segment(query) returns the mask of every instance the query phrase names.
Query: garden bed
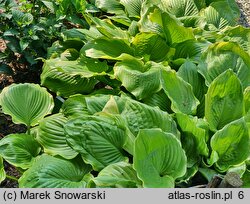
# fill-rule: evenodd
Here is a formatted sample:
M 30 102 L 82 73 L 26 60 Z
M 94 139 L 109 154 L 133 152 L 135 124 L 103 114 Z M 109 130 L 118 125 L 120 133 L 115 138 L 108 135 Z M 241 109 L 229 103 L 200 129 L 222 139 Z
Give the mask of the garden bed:
M 191 30 L 179 24 L 176 19 L 158 9 L 152 10 L 150 15 L 146 13 L 149 17 L 140 22 L 141 33 L 134 27 L 128 27 L 127 20 L 139 21 L 137 11 L 125 10 L 130 14 L 122 19 L 120 15 L 121 10 L 115 11 L 97 5 L 88 7 L 93 16 L 100 15 L 98 19 L 93 20 L 92 24 L 79 20 L 84 17 L 76 5 L 71 5 L 79 14 L 73 18 L 80 18 L 73 22 L 68 21 L 73 17 L 64 20 L 56 26 L 65 31 L 64 36 L 50 36 L 49 53 L 35 57 L 46 57 L 44 66 L 41 60 L 34 66 L 28 57 L 20 60 L 25 55 L 13 52 L 14 61 L 8 60 L 4 62 L 13 74 L 0 74 L 0 90 L 12 84 L 30 83 L 41 84 L 46 87 L 47 91 L 43 88 L 29 84 L 11 87 L 24 93 L 28 89 L 46 102 L 50 109 L 41 114 L 40 123 L 30 116 L 35 122 L 26 121 L 26 117 L 14 118 L 23 125 L 18 125 L 12 122 L 12 117 L 0 112 L 0 139 L 15 133 L 27 138 L 27 144 L 32 140 L 29 135 L 36 135 L 36 140 L 32 154 L 39 158 L 36 164 L 31 166 L 31 161 L 21 164 L 10 158 L 12 165 L 4 161 L 4 169 L 9 176 L 1 183 L 0 187 L 19 187 L 17 180 L 20 176 L 21 187 L 43 187 L 41 183 L 32 183 L 27 177 L 34 176 L 43 180 L 42 173 L 38 170 L 39 165 L 52 166 L 60 172 L 60 165 L 65 165 L 72 169 L 86 174 L 81 183 L 72 184 L 70 180 L 67 185 L 74 185 L 84 187 L 108 186 L 104 179 L 110 179 L 109 173 L 117 169 L 121 170 L 121 174 L 116 176 L 123 179 L 124 173 L 130 172 L 125 183 L 111 182 L 110 187 L 194 187 L 219 187 L 222 179 L 226 178 L 227 172 L 232 166 L 247 162 L 246 154 L 238 156 L 233 163 L 224 164 L 218 163 L 216 152 L 221 150 L 213 141 L 219 140 L 229 131 L 235 131 L 233 127 L 241 127 L 242 143 L 233 145 L 242 145 L 246 139 L 245 122 L 239 119 L 246 116 L 244 111 L 231 110 L 234 114 L 225 115 L 225 121 L 216 121 L 216 117 L 212 111 L 216 105 L 217 98 L 212 96 L 221 82 L 226 83 L 230 80 L 237 85 L 230 91 L 225 88 L 224 93 L 242 101 L 231 101 L 225 96 L 219 96 L 224 100 L 240 108 L 247 99 L 243 102 L 243 88 L 247 91 L 249 84 L 242 74 L 234 73 L 231 69 L 212 77 L 203 72 L 209 67 L 203 67 L 194 75 L 199 78 L 199 87 L 203 87 L 202 91 L 196 89 L 194 79 L 185 76 L 186 66 L 198 68 L 205 65 L 197 63 L 197 58 L 209 61 L 215 50 L 219 55 L 226 51 L 230 55 L 235 55 L 242 64 L 247 62 L 247 54 L 239 54 L 238 49 L 247 49 L 244 42 L 226 41 L 234 35 L 234 30 L 224 30 L 216 36 L 210 31 L 214 29 L 224 29 L 226 23 L 234 25 L 233 19 L 223 19 L 219 25 L 211 23 L 205 28 L 208 33 L 196 30 L 196 40 Z M 144 160 L 149 169 L 151 167 L 146 158 L 148 153 L 140 148 L 145 145 L 155 144 L 160 150 L 162 145 L 172 144 L 175 148 L 178 161 L 184 164 L 177 167 L 173 165 L 174 173 L 159 172 L 161 178 L 165 176 L 170 178 L 166 183 L 154 183 L 144 175 L 140 160 Z M 102 142 L 114 153 L 114 158 L 103 159 L 109 153 L 103 152 L 103 158 L 98 158 L 98 152 L 87 152 L 101 147 L 91 141 L 102 140 L 107 134 L 114 139 L 106 138 L 109 143 Z M 249 28 L 249 3 L 245 1 L 237 1 L 241 11 L 240 24 Z M 90 131 L 85 133 L 93 146 L 88 147 L 84 144 L 78 144 L 77 141 L 84 140 L 74 129 L 84 132 L 84 125 Z M 168 27 L 168 23 L 158 19 L 163 15 L 168 19 L 186 39 L 180 37 Z M 57 132 L 66 141 L 55 141 L 54 145 L 45 141 L 44 134 L 51 141 L 58 137 Z M 185 25 L 191 23 L 193 27 L 205 25 L 195 21 L 184 20 L 180 18 Z M 94 30 L 78 32 L 73 28 L 83 28 L 86 24 Z M 190 54 L 184 42 L 189 42 L 194 46 L 194 53 Z M 148 18 L 158 24 L 157 28 L 149 28 L 144 25 L 151 25 Z M 5 43 L 0 38 L 0 49 L 3 53 L 7 48 Z M 4 112 L 15 116 L 3 101 Z M 95 26 L 100 30 L 102 37 L 95 39 L 96 32 Z M 199 144 L 198 147 L 192 146 L 184 136 Z M 13 98 L 6 88 L 4 99 Z M 19 172 L 20 167 L 29 168 L 24 174 Z M 197 155 L 190 154 L 191 148 L 197 148 Z M 242 179 L 250 177 L 247 169 L 246 173 L 241 175 Z M 209 111 L 204 112 L 205 100 L 212 100 L 205 105 Z M 51 177 L 51 187 L 66 187 L 62 185 L 55 186 Z M 180 51 L 172 55 L 170 47 Z M 242 185 L 238 174 L 233 178 Z M 206 43 L 213 44 L 211 50 L 207 49 Z M 114 22 L 107 25 L 106 21 L 109 17 Z M 95 128 L 100 126 L 102 130 L 93 131 L 90 127 Z M 78 164 L 80 162 L 88 170 L 84 171 Z M 125 143 L 122 139 L 121 134 L 125 137 L 130 136 Z M 127 4 L 115 8 L 131 8 Z M 149 136 L 156 135 L 161 143 Z M 153 82 L 150 77 L 159 80 L 159 84 Z M 138 68 L 134 74 L 131 64 Z M 173 89 L 167 85 L 175 81 Z M 168 36 L 172 40 L 163 41 L 164 37 Z M 77 174 L 72 176 L 72 180 L 81 176 Z M 237 150 L 232 150 L 231 155 L 237 154 Z M 35 100 L 34 105 L 43 106 Z M 155 44 L 151 44 L 156 40 L 162 43 Z M 178 91 L 179 98 L 175 95 L 174 91 Z M 161 26 L 168 28 L 156 30 Z M 166 102 L 166 106 L 161 105 L 162 101 Z M 70 25 L 72 33 L 67 31 Z M 115 47 L 112 51 L 106 47 Z M 87 67 L 82 76 L 83 67 Z M 124 39 L 126 34 L 131 39 Z M 133 56 L 133 48 L 137 53 Z M 85 40 L 81 39 L 84 32 Z M 111 143 L 112 139 L 119 142 Z M 49 101 L 53 96 L 54 102 Z M 79 114 L 85 116 L 80 119 Z M 112 129 L 111 124 L 117 128 Z M 205 52 L 201 57 L 200 52 Z M 42 154 L 46 151 L 49 155 Z M 203 164 L 203 158 L 207 163 Z M 73 94 L 84 94 L 78 96 Z M 157 119 L 162 122 L 153 121 Z M 146 43 L 148 47 L 144 49 Z M 196 47 L 199 52 L 195 52 Z M 52 44 L 55 40 L 59 41 Z

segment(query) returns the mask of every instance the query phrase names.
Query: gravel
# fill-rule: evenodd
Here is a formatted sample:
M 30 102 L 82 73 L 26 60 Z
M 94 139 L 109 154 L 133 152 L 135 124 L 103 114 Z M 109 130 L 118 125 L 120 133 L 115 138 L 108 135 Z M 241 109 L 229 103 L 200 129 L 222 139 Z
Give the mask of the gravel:
M 239 22 L 242 25 L 246 27 L 250 27 L 250 0 L 236 0 L 236 1 L 238 4 L 240 8 L 241 12 L 241 16 Z

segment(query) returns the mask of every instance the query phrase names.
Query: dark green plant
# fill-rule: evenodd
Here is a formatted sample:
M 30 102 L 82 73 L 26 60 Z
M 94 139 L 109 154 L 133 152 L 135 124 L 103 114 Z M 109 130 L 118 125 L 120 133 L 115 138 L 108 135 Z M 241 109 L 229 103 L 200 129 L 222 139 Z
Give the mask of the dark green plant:
M 87 12 L 82 14 L 90 26 L 85 29 L 70 29 L 63 33 L 63 41 L 56 41 L 48 51 L 48 57 L 44 62 L 41 78 L 41 84 L 56 94 L 63 104 L 55 114 L 49 115 L 52 107 L 51 99 L 44 89 L 35 85 L 21 84 L 6 87 L 0 95 L 0 104 L 4 112 L 11 115 L 14 122 L 21 122 L 31 127 L 26 134 L 10 134 L 0 141 L 0 156 L 5 160 L 25 170 L 18 181 L 20 187 L 173 187 L 192 186 L 199 177 L 205 182 L 210 181 L 214 175 L 224 176 L 229 172 L 235 172 L 242 178 L 245 187 L 249 187 L 249 168 L 250 88 L 250 51 L 249 42 L 250 30 L 241 26 L 235 27 L 239 13 L 235 1 L 219 0 L 210 1 L 178 0 L 179 4 L 174 0 L 95 0 L 95 11 L 101 10 L 91 15 Z M 29 98 L 23 102 L 26 86 L 34 90 L 29 94 Z M 0 181 L 6 176 L 0 165 Z M 222 4 L 228 13 L 218 12 Z M 32 104 L 40 108 L 30 109 L 26 104 Z M 37 100 L 39 95 L 44 100 Z
M 42 67 L 37 58 L 46 58 L 47 52 L 47 48 L 50 47 L 53 42 L 61 38 L 61 32 L 70 27 L 83 27 L 85 21 L 81 18 L 81 14 L 85 9 L 85 1 L 71 1 L 77 4 L 68 5 L 69 1 L 53 1 L 31 0 L 27 1 L 22 0 L 18 1 L 10 0 L 0 0 L 0 38 L 6 43 L 6 48 L 0 54 L 0 59 L 2 63 L 0 69 L 0 73 L 12 74 L 12 69 L 7 65 L 11 62 L 13 66 L 19 66 L 36 70 Z

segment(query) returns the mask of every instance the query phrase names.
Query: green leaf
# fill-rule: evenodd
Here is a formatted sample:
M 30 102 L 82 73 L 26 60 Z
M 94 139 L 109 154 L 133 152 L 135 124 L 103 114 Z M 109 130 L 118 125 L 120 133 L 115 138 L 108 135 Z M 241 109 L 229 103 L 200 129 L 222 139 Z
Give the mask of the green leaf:
M 32 23 L 33 21 L 33 15 L 30 13 L 24 13 L 21 11 L 16 9 L 12 9 L 12 15 L 15 21 L 20 25 L 28 25 Z
M 248 86 L 244 91 L 244 99 L 245 113 L 246 113 L 250 112 L 250 86 Z
M 114 67 L 114 73 L 115 77 L 119 79 L 122 83 L 123 86 L 130 92 L 139 100 L 140 100 L 153 94 L 154 93 L 158 92 L 161 88 L 160 84 L 160 80 L 156 80 L 160 78 L 160 69 L 162 66 L 158 64 L 151 62 L 145 63 L 144 65 L 142 61 L 135 58 L 127 58 L 120 62 L 117 62 Z
M 186 132 L 182 134 L 181 133 L 181 138 L 180 140 L 182 144 L 182 147 L 185 152 L 187 159 L 187 168 L 191 168 L 191 167 L 196 165 L 199 164 L 199 163 L 201 159 L 197 152 L 195 152 L 193 151 L 197 149 L 196 146 L 196 140 L 192 134 L 193 133 Z
M 110 59 L 115 59 L 119 58 L 122 54 L 126 53 L 127 54 L 132 55 L 134 54 L 134 50 L 123 40 L 119 39 L 98 38 L 85 44 L 81 50 L 81 53 L 85 56 L 93 58 Z
M 124 13 L 123 9 L 124 9 L 122 5 L 121 5 L 119 1 L 115 0 L 95 0 L 95 4 L 97 8 L 99 8 L 104 11 L 108 13 L 116 14 L 117 15 L 122 14 Z
M 246 170 L 246 171 L 243 176 L 242 178 L 243 184 L 243 186 L 241 187 L 246 188 L 250 188 L 250 170 Z
M 243 93 L 242 86 L 239 80 L 232 70 L 227 70 L 216 78 L 211 84 L 205 97 L 205 117 L 209 124 L 212 131 L 215 131 L 220 129 L 230 122 L 240 118 L 243 116 L 244 107 L 243 100 Z
M 196 65 L 192 62 L 188 60 L 178 69 L 177 75 L 180 77 L 192 86 L 193 92 L 195 96 L 199 101 L 200 103 L 198 107 L 197 108 L 197 115 L 201 117 L 205 116 L 204 115 L 205 103 L 205 94 L 207 91 L 207 86 L 205 85 L 205 81 L 203 77 L 198 73 L 198 69 Z
M 64 132 L 64 125 L 66 124 L 67 120 L 62 114 L 55 114 L 53 115 L 45 118 L 41 121 L 39 125 L 37 137 L 36 138 L 39 143 L 43 146 L 44 150 L 44 152 L 53 156 L 58 155 L 66 159 L 72 159 L 77 156 L 78 153 L 75 151 L 67 144 L 66 139 L 66 135 Z
M 41 0 L 41 2 L 52 12 L 50 13 L 55 13 L 56 8 L 57 10 L 56 6 L 55 2 L 54 2 L 50 0 Z
M 41 75 L 41 84 L 47 87 L 58 95 L 65 96 L 69 96 L 78 93 L 89 93 L 94 90 L 94 86 L 98 83 L 97 76 L 101 76 L 105 75 L 105 71 L 109 68 L 105 62 L 101 62 L 97 60 L 91 59 L 84 59 L 86 58 L 74 61 L 67 61 L 58 59 L 54 59 L 46 60 L 43 67 L 43 71 Z
M 92 181 L 98 188 L 102 187 L 107 188 L 107 187 L 126 188 L 132 188 L 141 187 L 141 181 L 138 179 L 136 171 L 132 168 L 132 165 L 126 162 L 117 162 L 119 163 L 111 164 L 109 165 L 99 172 L 98 176 L 93 179 Z
M 240 11 L 235 1 L 231 1 L 236 5 L 233 5 L 226 0 L 219 0 L 221 1 L 213 2 L 206 8 L 205 8 L 203 12 L 201 12 L 201 15 L 204 15 L 208 24 L 213 24 L 216 28 L 221 29 L 225 28 L 227 26 L 234 26 L 239 22 L 237 22 L 240 16 Z
M 196 153 L 206 156 L 208 156 L 209 152 L 209 151 L 206 141 L 207 143 L 208 135 L 208 131 L 201 126 L 203 126 L 205 122 L 201 119 L 199 119 L 196 117 L 186 115 L 181 113 L 177 113 L 176 116 L 178 124 L 183 132 L 184 132 L 184 136 L 185 138 L 185 133 L 190 133 L 194 139 L 196 151 L 192 150 L 194 155 L 194 152 L 198 152 Z
M 237 174 L 241 177 L 242 177 L 246 170 L 246 162 L 245 162 L 241 163 L 241 164 L 230 167 L 227 171 L 227 173 L 232 172 L 236 173 Z
M 141 9 L 142 3 L 145 1 L 143 0 L 120 0 L 120 2 L 125 8 L 126 12 L 127 12 L 129 17 L 135 17 L 139 18 L 140 16 Z
M 195 39 L 194 36 L 193 32 L 191 28 L 186 28 L 173 16 L 166 12 L 162 12 L 161 10 L 157 9 L 155 9 L 154 12 L 149 15 L 149 19 L 154 23 L 158 24 L 160 26 L 167 41 L 170 45 L 175 43 L 179 43 L 183 42 L 187 40 Z
M 8 49 L 9 48 L 12 52 L 16 53 L 20 53 L 21 51 L 20 45 L 19 43 L 19 39 L 15 36 L 4 36 L 3 40 L 4 39 L 5 41 Z
M 150 188 L 154 187 L 163 188 L 173 188 L 175 179 L 184 176 L 186 172 L 186 158 L 185 153 L 181 147 L 181 145 L 177 138 L 173 135 L 169 133 L 165 133 L 158 129 L 149 129 L 145 130 L 141 130 L 135 141 L 134 169 L 136 169 L 138 176 L 143 182 L 143 187 Z
M 98 94 L 90 96 L 86 96 L 78 94 L 70 97 L 65 101 L 62 107 L 62 113 L 67 117 L 72 117 L 72 118 L 84 115 L 92 115 L 98 112 L 101 112 L 110 98 L 110 96 L 108 95 L 104 95 Z
M 179 184 L 184 183 L 188 184 L 191 180 L 192 183 L 192 178 L 195 176 L 198 171 L 198 165 L 195 165 L 189 168 L 187 168 L 186 174 L 182 177 L 178 178 L 177 182 L 175 183 Z
M 13 70 L 12 69 L 9 65 L 3 64 L 1 64 L 0 67 L 0 74 L 5 74 L 10 75 L 14 74 Z
M 66 160 L 58 158 L 43 154 L 36 159 L 31 167 L 20 177 L 19 182 L 19 187 L 22 188 L 82 188 L 86 187 L 91 177 L 89 173 L 91 169 L 90 166 L 83 163 L 80 159 L 70 160 Z
M 22 169 L 26 169 L 30 167 L 31 166 L 34 159 L 39 153 L 41 149 L 39 143 L 35 140 L 33 136 L 25 134 L 12 134 L 7 136 L 0 140 L 0 156 L 1 156 L 9 163 L 17 167 L 21 167 Z
M 78 13 L 83 13 L 85 11 L 86 5 L 87 4 L 86 0 L 71 0 L 71 2 L 73 5 L 77 12 Z
M 206 80 L 206 84 L 209 85 L 215 78 L 228 69 L 232 69 L 237 75 L 245 89 L 250 83 L 250 57 L 238 44 L 230 42 L 220 42 L 214 44 L 208 48 L 206 52 L 203 53 L 201 59 L 200 63 L 198 67 L 199 68 L 199 72 L 203 75 Z
M 213 169 L 207 168 L 199 168 L 199 172 L 201 173 L 204 178 L 206 178 L 206 179 L 208 182 L 212 180 L 215 175 L 218 175 L 218 172 Z
M 66 50 L 62 53 L 61 52 L 60 58 L 63 60 L 68 61 L 66 60 L 72 61 L 77 60 L 78 56 L 79 58 L 79 53 L 76 49 L 72 48 L 70 48 Z
M 157 106 L 158 107 L 162 110 L 168 112 L 168 113 L 172 113 L 171 106 L 171 102 L 170 100 L 163 90 L 162 88 L 160 91 L 142 100 L 143 102 L 144 103 L 150 106 L 155 107 Z
M 199 106 L 199 102 L 195 97 L 191 85 L 183 80 L 182 78 L 178 76 L 174 70 L 173 70 L 167 69 L 169 70 L 162 70 L 162 74 L 161 81 L 163 89 L 171 101 L 172 103 L 171 107 L 174 112 L 181 112 L 187 114 L 195 114 L 198 104 Z
M 116 26 L 108 19 L 101 20 L 100 18 L 94 17 L 90 17 L 91 21 L 96 25 L 96 29 L 104 36 L 111 39 L 120 39 L 124 41 L 125 42 L 129 42 L 129 36 L 127 31 L 117 26 Z M 97 38 L 94 39 L 96 39 L 98 38 L 98 35 L 97 34 Z M 99 36 L 99 37 L 103 37 L 101 36 Z
M 212 164 L 215 162 L 218 169 L 223 172 L 227 171 L 231 166 L 238 165 L 245 161 L 248 157 L 250 152 L 250 140 L 248 132 L 248 129 L 245 121 L 243 117 L 240 119 L 232 122 L 228 124 L 222 129 L 218 131 L 213 135 L 211 139 L 211 143 L 212 153 L 210 158 L 209 163 Z M 218 158 L 215 158 L 214 155 L 218 155 L 216 157 L 218 156 Z
M 225 35 L 229 37 L 229 41 L 231 42 L 235 42 L 239 44 L 243 50 L 249 54 L 250 56 L 250 29 L 239 25 L 239 26 L 234 27 L 230 27 L 225 30 Z
M 135 48 L 135 51 L 136 55 L 143 57 L 144 57 L 144 59 L 150 61 L 148 60 L 159 62 L 163 61 L 166 57 L 167 54 L 169 50 L 169 47 L 166 42 L 160 35 L 153 33 L 138 33 L 134 38 L 132 42 L 132 44 Z
M 1 183 L 1 182 L 5 180 L 6 176 L 6 173 L 4 169 L 3 159 L 0 155 L 0 185 Z
M 174 59 L 185 58 L 191 59 L 198 60 L 200 59 L 201 55 L 207 48 L 210 44 L 209 42 L 205 41 L 200 41 L 202 42 L 195 40 L 191 39 L 174 45 L 175 50 Z
M 28 47 L 30 43 L 28 39 L 22 38 L 21 38 L 19 42 L 21 50 L 22 51 L 23 51 Z
M 125 152 L 123 148 L 127 139 L 125 123 L 117 116 L 103 114 L 96 116 L 84 116 L 76 118 L 69 120 L 65 126 L 65 131 L 68 136 L 67 141 L 74 150 L 80 153 L 82 157 L 85 162 L 92 165 L 93 169 L 99 171 L 110 164 L 115 163 L 121 161 L 126 161 Z
M 166 9 L 167 11 L 171 13 L 177 17 L 188 16 L 190 16 L 198 14 L 200 9 L 205 6 L 205 0 L 198 0 L 200 1 L 194 0 L 178 0 L 180 1 L 172 0 L 163 0 L 162 2 L 161 0 L 162 6 L 162 7 Z
M 145 129 L 154 128 L 158 128 L 162 129 L 162 131 L 166 132 L 171 133 L 177 137 L 178 139 L 179 135 L 179 132 L 178 132 L 176 124 L 170 115 L 166 112 L 162 111 L 158 108 L 149 106 L 147 105 L 128 98 L 122 98 L 120 99 L 124 101 L 123 104 L 124 104 L 122 108 L 123 108 L 121 112 L 121 116 L 126 120 L 128 127 L 132 133 L 136 136 L 140 130 Z
M 27 125 L 28 127 L 36 125 L 42 118 L 51 113 L 54 106 L 53 97 L 48 93 L 46 89 L 39 86 L 40 85 L 34 84 L 25 83 L 23 84 L 13 84 L 3 89 L 0 95 L 0 104 L 4 113 L 12 116 L 12 120 L 16 123 L 21 123 Z

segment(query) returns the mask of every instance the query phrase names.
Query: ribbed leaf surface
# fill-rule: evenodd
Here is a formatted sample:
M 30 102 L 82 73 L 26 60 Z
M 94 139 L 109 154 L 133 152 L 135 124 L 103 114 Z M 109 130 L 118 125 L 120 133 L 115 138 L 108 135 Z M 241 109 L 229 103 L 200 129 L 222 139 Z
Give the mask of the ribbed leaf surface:
M 67 120 L 62 114 L 54 114 L 54 115 L 47 117 L 41 121 L 39 125 L 37 137 L 36 138 L 41 145 L 43 146 L 44 150 L 44 152 L 54 156 L 55 155 L 59 155 L 66 159 L 71 159 L 75 157 L 78 153 L 75 151 L 67 144 L 66 139 L 66 135 L 64 132 L 64 125 L 66 124 Z
M 181 146 L 179 140 L 173 135 L 169 133 L 165 133 L 158 129 L 149 129 L 147 130 L 141 130 L 135 142 L 134 168 L 136 169 L 138 176 L 143 182 L 143 187 L 173 188 L 175 179 L 182 176 L 186 173 L 186 169 L 187 161 L 185 153 Z
M 16 123 L 20 123 L 24 124 L 28 126 L 33 126 L 37 124 L 42 118 L 48 114 L 50 114 L 54 106 L 53 97 L 47 92 L 45 88 L 43 88 L 36 84 L 30 84 L 26 83 L 24 84 L 13 84 L 3 89 L 0 95 L 0 104 L 4 113 L 12 116 L 12 120 Z
M 7 136 L 0 140 L 0 156 L 4 158 L 7 162 L 17 167 L 21 167 L 22 169 L 26 169 L 30 167 L 31 166 L 34 159 L 39 153 L 41 149 L 40 145 L 39 144 L 34 138 L 32 135 L 24 134 L 11 134 Z
M 24 173 L 19 180 L 19 187 L 22 188 L 82 188 L 86 187 L 91 177 L 89 173 L 91 170 L 90 166 L 83 163 L 81 159 L 70 160 L 66 160 L 58 158 L 43 154 L 42 156 L 38 157 L 31 167 L 26 171 Z

